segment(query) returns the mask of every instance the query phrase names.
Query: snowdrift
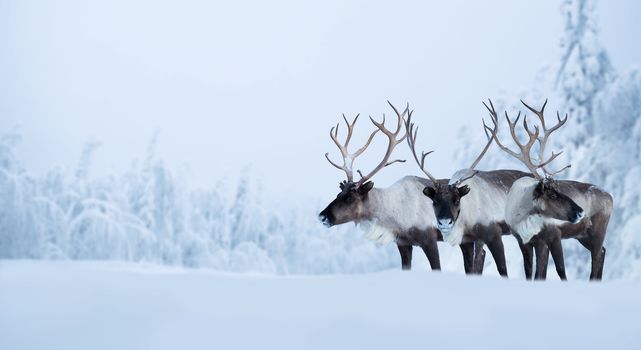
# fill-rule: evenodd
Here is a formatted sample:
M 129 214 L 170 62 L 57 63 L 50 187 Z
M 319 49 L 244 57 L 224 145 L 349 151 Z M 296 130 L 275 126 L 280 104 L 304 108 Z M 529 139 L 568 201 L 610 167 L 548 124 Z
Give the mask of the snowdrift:
M 469 277 L 446 273 L 387 271 L 372 274 L 317 276 L 279 276 L 258 274 L 228 274 L 204 270 L 105 262 L 1 261 L 0 260 L 0 344 L 3 349 L 173 349 L 177 348 L 206 349 L 388 349 L 406 346 L 438 349 L 455 348 L 530 349 L 555 348 L 598 349 L 608 348 L 638 349 L 641 341 L 637 319 L 641 311 L 641 284 L 629 280 L 598 283 L 549 281 L 544 283 L 508 280 L 495 277 Z

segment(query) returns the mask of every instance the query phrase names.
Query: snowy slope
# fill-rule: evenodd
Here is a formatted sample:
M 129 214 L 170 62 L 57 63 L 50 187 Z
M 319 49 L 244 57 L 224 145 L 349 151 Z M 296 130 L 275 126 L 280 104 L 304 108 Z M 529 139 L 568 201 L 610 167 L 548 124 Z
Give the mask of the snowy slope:
M 508 349 L 574 348 L 579 349 L 639 349 L 641 345 L 638 317 L 641 311 L 641 282 L 617 281 L 598 284 L 583 282 L 561 282 L 532 283 L 488 277 L 470 277 L 445 273 L 386 271 L 372 274 L 305 277 L 215 273 L 210 271 L 108 262 L 12 261 L 0 261 L 0 349 L 133 349 L 196 348 L 218 349 L 241 348 L 284 349 L 386 349 L 403 347 L 439 349 L 461 347 Z

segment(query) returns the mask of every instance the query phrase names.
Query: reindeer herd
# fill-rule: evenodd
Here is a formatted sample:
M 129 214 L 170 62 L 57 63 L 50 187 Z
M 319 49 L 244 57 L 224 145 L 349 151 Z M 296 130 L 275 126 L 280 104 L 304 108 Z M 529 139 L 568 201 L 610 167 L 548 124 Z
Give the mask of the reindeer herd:
M 522 253 L 526 279 L 545 279 L 550 253 L 560 279 L 567 280 L 561 239 L 576 238 L 591 254 L 591 280 L 601 280 L 606 250 L 603 244 L 613 204 L 612 196 L 594 185 L 570 180 L 557 180 L 553 177 L 569 165 L 557 171 L 549 171 L 550 163 L 562 153 L 553 152 L 547 158 L 545 150 L 550 135 L 566 123 L 568 117 L 561 118 L 558 112 L 556 124 L 548 127 L 544 115 L 547 99 L 540 110 L 520 102 L 539 119 L 537 125 L 531 126 L 524 115 L 520 126 L 521 112 L 513 119 L 505 112 L 513 145 L 507 145 L 500 141 L 498 135 L 500 119 L 490 99 L 489 104 L 483 103 L 489 114 L 492 127 L 482 123 L 488 141 L 473 163 L 467 168 L 458 171 L 449 179 L 436 179 L 426 168 L 425 159 L 432 152 L 422 152 L 418 155 L 416 149 L 418 127 L 412 120 L 412 112 L 408 105 L 402 113 L 387 101 L 397 117 L 395 131 L 387 129 L 384 116 L 380 123 L 369 117 L 375 127 L 364 146 L 352 153 L 347 150 L 359 115 L 351 123 L 343 116 L 348 131 L 343 144 L 338 139 L 338 124 L 330 130 L 330 137 L 339 149 L 343 158 L 342 165 L 331 160 L 327 152 L 325 156 L 331 165 L 345 172 L 347 179 L 340 183 L 340 194 L 318 215 L 321 222 L 327 226 L 355 222 L 367 228 L 367 237 L 382 243 L 396 242 L 403 270 L 411 268 L 413 246 L 419 246 L 428 258 L 432 270 L 440 270 L 438 240 L 461 247 L 465 274 L 482 274 L 484 265 L 486 244 L 494 260 L 500 275 L 507 277 L 507 269 L 502 236 L 511 234 L 516 238 Z M 406 176 L 387 188 L 375 188 L 371 178 L 383 168 L 403 160 L 390 160 L 394 149 L 405 140 L 419 168 L 426 177 Z M 379 164 L 366 175 L 357 170 L 360 180 L 354 181 L 353 163 L 368 147 L 378 133 L 388 138 L 386 152 Z M 475 169 L 493 142 L 505 153 L 519 160 L 529 171 L 503 169 L 484 171 Z M 528 138 L 524 144 L 519 137 L 519 128 Z

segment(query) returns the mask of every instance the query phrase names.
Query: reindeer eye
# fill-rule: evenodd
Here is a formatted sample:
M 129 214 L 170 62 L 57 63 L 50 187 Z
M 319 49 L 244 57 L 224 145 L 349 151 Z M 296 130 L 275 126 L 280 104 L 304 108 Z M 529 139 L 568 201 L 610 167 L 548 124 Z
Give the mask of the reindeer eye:
M 460 200 L 458 199 L 454 201 L 454 203 L 455 205 L 459 205 L 460 204 Z
M 354 197 L 352 196 L 348 196 L 346 199 L 346 203 L 350 204 L 354 202 Z

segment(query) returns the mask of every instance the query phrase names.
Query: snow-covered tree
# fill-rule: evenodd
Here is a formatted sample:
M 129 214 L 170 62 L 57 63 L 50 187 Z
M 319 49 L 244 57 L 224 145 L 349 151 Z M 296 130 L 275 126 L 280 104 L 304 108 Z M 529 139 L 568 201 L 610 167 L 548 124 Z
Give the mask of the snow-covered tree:
M 157 135 L 152 138 L 143 162 L 136 162 L 127 173 L 95 178 L 91 176 L 91 164 L 98 144 L 90 141 L 82 151 L 77 167 L 73 171 L 58 166 L 41 177 L 29 175 L 14 153 L 20 139 L 19 133 L 11 132 L 0 137 L 0 258 L 71 259 L 91 259 L 139 261 L 240 272 L 249 271 L 269 273 L 322 273 L 375 271 L 397 265 L 397 253 L 390 247 L 381 249 L 358 235 L 347 234 L 348 228 L 337 228 L 330 232 L 315 220 L 316 205 L 264 209 L 261 189 L 248 170 L 244 170 L 233 187 L 219 181 L 212 188 L 190 189 L 156 155 Z
M 598 41 L 598 28 L 595 10 L 595 0 L 564 0 L 561 6 L 561 12 L 564 22 L 564 30 L 561 40 L 561 49 L 562 53 L 555 80 L 556 86 L 560 91 L 565 109 L 577 122 L 582 132 L 590 132 L 594 130 L 594 124 L 591 117 L 593 113 L 592 107 L 595 96 L 615 79 L 616 75 L 606 51 Z
M 636 68 L 619 75 L 611 64 L 606 50 L 599 42 L 594 0 L 564 0 L 561 6 L 561 14 L 564 20 L 564 31 L 561 38 L 559 63 L 544 72 L 554 75 L 540 80 L 547 83 L 530 87 L 513 95 L 503 94 L 496 103 L 498 109 L 514 113 L 523 109 L 518 99 L 529 101 L 538 107 L 546 97 L 550 96 L 550 102 L 558 107 L 559 112 L 569 114 L 569 121 L 552 140 L 549 148 L 565 151 L 561 161 L 571 162 L 572 168 L 563 173 L 559 177 L 592 183 L 613 194 L 615 206 L 608 229 L 605 245 L 608 250 L 605 266 L 605 277 L 640 276 L 641 238 L 636 228 L 641 221 L 641 190 L 637 184 L 641 171 L 641 75 Z M 572 275 L 584 277 L 590 273 L 590 257 L 586 250 L 575 241 L 564 241 L 566 265 Z M 520 166 L 499 152 L 490 152 L 484 161 L 487 168 L 511 168 Z M 467 150 L 476 149 L 486 141 L 480 135 L 456 151 L 461 164 L 466 164 L 474 155 Z M 549 118 L 554 118 L 553 112 L 548 109 Z

